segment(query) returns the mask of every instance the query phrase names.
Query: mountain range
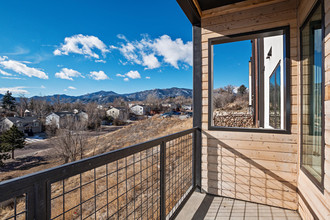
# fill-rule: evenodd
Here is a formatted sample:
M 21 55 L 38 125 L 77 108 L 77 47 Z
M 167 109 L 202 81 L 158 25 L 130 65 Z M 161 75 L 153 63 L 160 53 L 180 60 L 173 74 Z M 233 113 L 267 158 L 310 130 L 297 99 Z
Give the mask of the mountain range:
M 184 96 L 186 98 L 192 98 L 192 90 L 190 89 L 172 87 L 174 88 L 147 90 L 133 93 L 121 94 L 116 93 L 112 91 L 100 91 L 83 95 L 77 96 L 71 96 L 63 94 L 56 94 L 49 96 L 34 96 L 29 99 L 45 100 L 49 102 L 53 102 L 58 99 L 62 102 L 66 103 L 83 102 L 83 103 L 94 102 L 101 104 L 112 102 L 117 98 L 122 98 L 127 101 L 142 101 L 146 100 L 149 95 L 162 99 L 172 97 Z M 0 93 L 0 100 L 4 96 Z M 18 102 L 20 98 L 16 98 Z

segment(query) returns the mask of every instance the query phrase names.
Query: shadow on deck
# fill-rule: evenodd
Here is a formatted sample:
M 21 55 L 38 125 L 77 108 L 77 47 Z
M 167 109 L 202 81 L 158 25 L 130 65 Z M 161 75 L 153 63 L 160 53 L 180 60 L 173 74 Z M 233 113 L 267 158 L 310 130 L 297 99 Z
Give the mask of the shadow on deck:
M 299 220 L 301 219 L 299 215 L 296 211 L 275 207 L 239 200 L 228 198 L 199 193 L 200 192 L 194 192 L 181 211 L 178 215 L 176 219 L 181 220 L 189 220 L 187 219 L 199 220 L 203 219 L 208 220 L 214 219 L 218 220 L 237 220 L 249 220 L 247 219 L 256 220 L 258 219 L 263 220 Z

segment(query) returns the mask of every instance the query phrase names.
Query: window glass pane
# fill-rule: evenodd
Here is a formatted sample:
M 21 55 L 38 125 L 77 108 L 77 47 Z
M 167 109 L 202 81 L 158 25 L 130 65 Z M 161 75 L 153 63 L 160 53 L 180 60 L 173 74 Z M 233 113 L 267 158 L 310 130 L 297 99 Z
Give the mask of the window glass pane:
M 269 105 L 269 123 L 273 128 L 280 129 L 281 125 L 281 92 L 280 81 L 281 83 L 280 76 L 281 78 L 280 73 L 281 66 L 279 64 L 274 71 L 270 78 L 269 95 L 270 104 Z
M 267 33 L 267 34 L 252 38 L 246 37 L 248 40 L 241 40 L 212 44 L 213 60 L 211 64 L 213 68 L 212 121 L 212 125 L 218 127 L 245 128 L 276 129 L 285 129 L 285 85 L 285 34 L 278 34 Z M 266 35 L 268 37 L 261 37 Z
M 303 125 L 302 130 L 302 166 L 308 170 L 315 179 L 321 182 L 322 178 L 322 140 L 322 77 L 322 34 L 321 11 L 321 6 L 315 12 L 307 24 L 302 30 L 301 34 L 302 42 L 302 80 L 303 88 L 302 93 L 303 97 L 302 106 L 302 111 L 303 117 L 302 121 Z

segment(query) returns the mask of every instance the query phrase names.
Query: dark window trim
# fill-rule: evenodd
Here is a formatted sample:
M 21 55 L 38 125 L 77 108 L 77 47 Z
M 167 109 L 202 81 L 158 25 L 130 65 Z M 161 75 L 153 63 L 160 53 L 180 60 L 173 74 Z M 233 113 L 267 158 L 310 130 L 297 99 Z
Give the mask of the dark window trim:
M 301 131 L 300 134 L 300 169 L 321 192 L 323 195 L 324 193 L 324 178 L 325 172 L 324 168 L 325 152 L 325 141 L 324 137 L 325 133 L 324 107 L 325 97 L 324 98 L 325 91 L 325 85 L 324 54 L 325 56 L 324 51 L 325 51 L 324 46 L 325 46 L 324 41 L 325 37 L 324 6 L 324 1 L 322 0 L 318 0 L 300 28 L 300 60 L 304 59 L 303 58 L 302 53 L 302 39 L 301 37 L 302 33 L 302 29 L 305 28 L 311 18 L 319 6 L 321 6 L 321 10 L 322 30 L 322 39 L 323 37 L 322 44 L 322 95 L 321 93 L 322 99 L 322 137 L 321 160 L 321 182 L 319 182 L 305 167 L 304 168 L 302 163 L 303 155 L 303 136 Z M 301 83 L 301 87 L 300 89 L 301 95 L 300 99 L 301 103 L 302 103 L 303 99 L 303 87 Z M 301 122 L 300 129 L 302 132 L 303 128 L 302 122 L 303 120 L 303 114 L 301 114 L 300 118 Z M 302 75 L 302 66 L 300 63 L 300 71 Z M 301 104 L 301 111 L 302 113 L 303 107 Z
M 238 34 L 225 36 L 216 38 L 212 38 L 208 40 L 208 80 L 208 130 L 229 131 L 245 132 L 268 133 L 291 134 L 291 79 L 290 50 L 290 26 L 284 26 L 280 27 Z M 213 48 L 212 46 L 216 44 L 234 42 L 244 40 L 249 40 L 255 38 L 274 36 L 284 34 L 285 38 L 284 42 L 285 46 L 285 59 L 283 63 L 286 72 L 285 85 L 284 91 L 286 95 L 284 101 L 286 106 L 286 110 L 285 112 L 286 116 L 285 125 L 285 129 L 275 129 L 253 128 L 247 128 L 225 127 L 216 126 L 212 125 L 213 109 L 213 103 L 212 105 L 213 95 Z

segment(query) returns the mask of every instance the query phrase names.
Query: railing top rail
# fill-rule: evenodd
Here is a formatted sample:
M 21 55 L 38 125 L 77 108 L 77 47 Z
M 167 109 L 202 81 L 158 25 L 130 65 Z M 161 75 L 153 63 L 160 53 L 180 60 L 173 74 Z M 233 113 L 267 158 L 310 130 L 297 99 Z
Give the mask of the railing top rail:
M 108 152 L 98 155 L 87 158 L 77 161 L 69 163 L 34 173 L 1 182 L 0 183 L 0 196 L 1 194 L 0 202 L 6 200 L 10 198 L 14 192 L 21 193 L 32 187 L 34 183 L 43 181 L 47 181 L 51 183 L 79 174 L 104 165 L 118 160 L 148 149 L 161 144 L 163 142 L 167 142 L 182 136 L 195 132 L 199 128 L 195 127 L 190 129 L 179 132 L 134 145 L 119 149 Z

